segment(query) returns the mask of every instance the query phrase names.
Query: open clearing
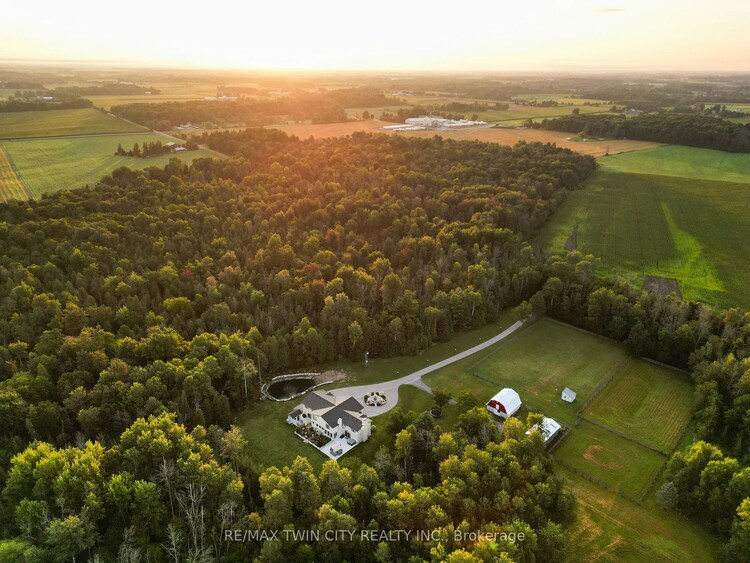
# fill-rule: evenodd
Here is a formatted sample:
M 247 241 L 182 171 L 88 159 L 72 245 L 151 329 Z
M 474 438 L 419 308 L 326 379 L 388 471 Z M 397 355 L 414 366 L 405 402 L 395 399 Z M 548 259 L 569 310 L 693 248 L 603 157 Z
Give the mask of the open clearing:
M 512 387 L 520 394 L 522 402 L 528 411 L 545 414 L 569 425 L 575 421 L 577 411 L 603 380 L 630 360 L 622 347 L 611 341 L 576 329 L 545 318 L 535 323 L 497 347 L 494 352 L 477 363 L 472 370 L 476 377 L 494 385 L 492 394 L 504 387 Z M 567 386 L 578 393 L 575 403 L 568 403 L 561 400 L 561 392 Z M 493 395 L 477 397 L 484 402 Z M 431 384 L 431 380 L 426 377 L 426 383 Z
M 494 128 L 469 129 L 450 131 L 420 131 L 391 133 L 394 134 L 428 138 L 438 135 L 446 139 L 465 140 L 476 140 L 507 145 L 514 145 L 520 141 L 550 143 L 554 143 L 558 146 L 594 156 L 613 155 L 620 153 L 658 147 L 657 143 L 629 140 L 583 141 L 574 141 L 569 133 L 532 129 Z M 390 133 L 382 127 L 394 124 L 376 120 L 326 124 L 282 124 L 269 126 L 304 139 L 309 137 L 326 138 L 350 135 L 358 131 L 365 131 L 373 133 Z
M 750 305 L 750 244 L 750 184 L 724 182 L 701 178 L 641 174 L 611 171 L 609 164 L 616 158 L 623 168 L 631 157 L 636 163 L 642 161 L 639 153 L 606 158 L 606 164 L 587 180 L 583 189 L 571 192 L 567 199 L 541 231 L 538 241 L 552 252 L 561 252 L 573 229 L 577 226 L 577 250 L 600 258 L 599 272 L 621 277 L 640 288 L 646 275 L 676 279 L 685 298 L 725 307 Z M 727 159 L 712 170 L 707 165 L 701 170 L 701 176 L 717 176 L 728 166 L 739 173 L 742 164 L 750 167 L 750 155 L 726 155 L 745 159 Z M 665 160 L 664 170 L 671 167 Z
M 629 363 L 592 403 L 584 413 L 586 417 L 592 418 L 632 436 L 636 436 L 648 444 L 666 451 L 671 451 L 692 417 L 693 383 L 687 374 L 666 368 L 641 360 L 636 360 Z
M 6 202 L 12 199 L 25 200 L 29 198 L 29 195 L 23 181 L 18 175 L 15 170 L 12 161 L 2 145 L 0 145 L 0 202 Z
M 568 486 L 574 493 L 578 501 L 578 518 L 570 532 L 571 544 L 575 546 L 575 561 L 603 563 L 614 561 L 714 561 L 718 550 L 718 541 L 703 528 L 672 511 L 660 507 L 653 498 L 648 498 L 642 506 L 622 497 L 616 493 L 603 488 L 558 465 L 558 470 L 567 478 Z
M 93 134 L 143 132 L 148 130 L 138 125 L 121 120 L 113 116 L 94 109 L 65 109 L 59 110 L 21 112 L 0 112 L 0 139 L 12 139 L 46 137 L 55 137 L 71 135 L 86 135 Z
M 637 498 L 647 493 L 649 485 L 667 461 L 666 457 L 612 432 L 583 420 L 579 425 L 572 429 L 561 445 L 555 450 L 554 457 L 558 460 L 625 493 Z
M 164 155 L 150 158 L 139 158 L 115 156 L 114 153 L 120 143 L 126 148 L 132 148 L 134 143 L 152 142 L 158 140 L 163 142 L 176 141 L 176 139 L 163 135 L 155 134 L 130 134 L 121 136 L 89 136 L 72 138 L 17 141 L 5 142 L 3 145 L 14 162 L 21 176 L 29 187 L 33 196 L 37 198 L 46 193 L 92 185 L 117 168 L 125 166 L 135 169 L 141 169 L 153 166 L 164 167 L 173 156 L 178 156 L 185 162 L 191 162 L 194 158 L 218 156 L 215 152 L 203 149 L 183 153 L 179 155 Z

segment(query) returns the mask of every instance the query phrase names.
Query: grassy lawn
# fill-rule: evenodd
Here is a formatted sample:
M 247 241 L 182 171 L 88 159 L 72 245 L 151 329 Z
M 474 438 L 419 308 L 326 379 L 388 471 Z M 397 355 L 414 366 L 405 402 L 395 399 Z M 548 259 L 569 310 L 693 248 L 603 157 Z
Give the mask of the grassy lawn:
M 30 137 L 50 137 L 70 135 L 137 132 L 147 130 L 142 127 L 122 120 L 94 109 L 67 109 L 59 110 L 0 113 L 0 139 L 8 139 Z
M 489 396 L 480 398 L 485 400 L 504 387 L 511 387 L 518 392 L 526 408 L 531 411 L 545 414 L 571 425 L 575 420 L 577 411 L 604 377 L 628 360 L 627 354 L 622 347 L 608 340 L 547 319 L 542 319 L 511 339 L 499 344 L 495 351 L 473 367 L 473 373 L 479 378 L 491 384 Z M 567 386 L 577 392 L 577 400 L 573 403 L 567 403 L 561 400 L 561 392 Z
M 632 360 L 624 369 L 604 390 L 586 410 L 585 415 L 638 438 L 651 445 L 669 452 L 676 444 L 692 416 L 693 384 L 688 375 L 678 371 L 669 369 L 641 360 Z
M 592 175 L 583 189 L 572 192 L 539 236 L 539 242 L 553 252 L 559 252 L 577 224 L 578 228 L 578 250 L 592 254 L 601 260 L 600 273 L 620 276 L 638 287 L 646 274 L 678 279 L 683 297 L 725 307 L 750 305 L 750 247 L 745 243 L 750 237 L 750 216 L 747 212 L 750 185 L 698 178 L 613 172 L 610 164 L 617 159 L 640 159 L 640 154 L 663 150 L 659 148 L 606 157 L 607 166 Z M 750 155 L 732 155 L 718 152 L 729 160 L 715 167 L 714 176 L 726 169 L 728 178 L 737 178 L 742 164 L 747 164 L 746 181 L 750 180 Z M 711 175 L 704 168 L 703 176 Z M 666 161 L 664 167 L 667 171 L 670 166 Z
M 558 470 L 568 478 L 568 485 L 578 500 L 578 519 L 570 531 L 574 555 L 572 561 L 580 562 L 641 561 L 715 561 L 718 548 L 718 541 L 702 528 L 673 512 L 661 508 L 651 496 L 642 506 L 600 487 L 558 465 Z
M 145 159 L 113 155 L 119 144 L 128 149 L 136 143 L 152 142 L 158 140 L 165 142 L 178 140 L 161 134 L 136 134 L 117 136 L 99 136 L 59 139 L 48 139 L 6 142 L 3 145 L 36 198 L 44 194 L 66 189 L 78 188 L 87 184 L 92 185 L 117 168 L 124 166 L 136 169 L 141 169 L 152 166 L 164 167 L 174 155 L 164 155 Z M 187 163 L 195 158 L 217 156 L 213 151 L 201 149 L 184 153 L 178 156 Z
M 310 368 L 313 371 L 337 370 L 346 373 L 346 379 L 335 384 L 331 388 L 362 385 L 382 382 L 401 377 L 440 361 L 497 335 L 514 322 L 513 314 L 510 310 L 503 313 L 498 321 L 477 329 L 467 331 L 457 334 L 447 342 L 436 343 L 416 356 L 405 356 L 385 358 L 376 358 L 370 357 L 368 364 L 365 368 L 364 361 L 358 362 L 343 361 L 330 363 Z M 482 356 L 481 352 L 467 359 L 471 362 Z
M 555 458 L 567 463 L 573 467 L 607 483 L 628 494 L 638 497 L 646 493 L 652 480 L 665 464 L 667 457 L 588 422 L 583 421 L 577 426 L 573 427 L 568 435 L 554 453 Z

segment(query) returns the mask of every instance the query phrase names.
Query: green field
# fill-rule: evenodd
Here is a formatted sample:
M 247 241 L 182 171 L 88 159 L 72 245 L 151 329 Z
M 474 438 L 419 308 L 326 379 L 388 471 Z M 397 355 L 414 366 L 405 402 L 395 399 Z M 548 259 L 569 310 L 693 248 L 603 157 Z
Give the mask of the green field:
M 164 155 L 145 159 L 117 156 L 113 155 L 119 143 L 128 148 L 132 148 L 133 144 L 159 140 L 163 142 L 178 141 L 173 138 L 158 134 L 133 134 L 118 136 L 89 136 L 60 139 L 48 139 L 4 142 L 4 146 L 36 199 L 47 193 L 94 184 L 105 175 L 122 166 L 138 169 L 154 166 L 164 167 L 174 155 Z M 202 149 L 181 154 L 180 158 L 186 162 L 199 157 L 218 156 L 213 151 Z
M 585 416 L 599 421 L 632 436 L 636 436 L 645 442 L 662 450 L 669 451 L 673 449 L 692 416 L 693 392 L 693 384 L 688 375 L 679 371 L 667 369 L 642 360 L 636 360 L 629 363 L 592 403 L 585 411 Z
M 561 252 L 574 227 L 578 226 L 577 249 L 600 259 L 600 273 L 617 275 L 639 288 L 647 275 L 678 279 L 683 297 L 725 307 L 750 305 L 750 246 L 746 245 L 750 237 L 750 156 L 680 148 L 664 147 L 608 157 L 600 160 L 604 165 L 586 183 L 583 189 L 570 193 L 568 198 L 540 233 L 539 242 L 551 252 Z M 695 151 L 698 156 L 688 165 L 684 160 Z M 722 177 L 731 178 L 733 182 L 715 180 Z M 713 160 L 717 154 L 722 158 Z
M 29 196 L 25 185 L 14 169 L 12 161 L 2 145 L 0 145 L 0 202 L 6 202 L 12 199 L 26 200 Z
M 521 122 L 530 118 L 536 120 L 563 116 L 571 114 L 574 109 L 578 109 L 580 113 L 600 113 L 609 109 L 608 107 L 582 106 L 572 106 L 540 107 L 515 104 L 511 103 L 508 110 L 492 110 L 476 112 L 463 112 L 469 116 L 476 113 L 479 120 L 504 123 L 507 122 Z
M 603 170 L 614 172 L 637 173 L 635 174 L 672 176 L 676 177 L 738 183 L 750 183 L 750 154 L 731 153 L 727 152 L 672 145 L 647 149 L 600 158 L 598 162 Z
M 705 562 L 717 560 L 718 542 L 707 530 L 670 510 L 660 507 L 653 498 L 648 498 L 642 506 L 595 484 L 558 465 L 558 471 L 567 477 L 568 485 L 575 495 L 578 502 L 578 512 L 577 521 L 569 532 L 571 545 L 575 546 L 574 557 L 571 561 L 605 563 L 613 561 L 698 561 Z
M 653 479 L 659 473 L 666 462 L 667 457 L 605 429 L 599 427 L 585 420 L 574 427 L 554 453 L 556 459 L 610 485 L 625 493 L 638 498 L 646 494 Z
M 485 401 L 503 387 L 511 387 L 518 392 L 524 405 L 529 411 L 543 413 L 569 425 L 575 421 L 577 411 L 605 377 L 622 366 L 629 359 L 624 349 L 612 341 L 587 333 L 580 332 L 573 328 L 548 319 L 542 319 L 505 343 L 498 346 L 493 353 L 474 366 L 473 372 L 477 378 L 493 384 L 491 395 L 479 398 Z M 566 386 L 577 392 L 577 402 L 568 403 L 561 400 L 561 392 Z
M 50 137 L 112 133 L 124 133 L 146 131 L 143 127 L 122 120 L 94 109 L 67 109 L 61 110 L 18 112 L 0 112 L 0 139 L 32 138 L 39 137 Z

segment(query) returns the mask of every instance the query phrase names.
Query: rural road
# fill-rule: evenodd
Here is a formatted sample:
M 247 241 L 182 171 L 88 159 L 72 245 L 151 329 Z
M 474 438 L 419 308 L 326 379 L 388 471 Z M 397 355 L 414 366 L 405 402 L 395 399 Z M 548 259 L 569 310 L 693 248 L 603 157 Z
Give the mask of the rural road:
M 365 406 L 364 413 L 369 417 L 377 416 L 385 413 L 395 407 L 398 401 L 398 390 L 401 385 L 411 385 L 432 394 L 432 389 L 421 380 L 423 376 L 440 369 L 474 354 L 489 347 L 506 338 L 522 327 L 525 322 L 519 320 L 497 335 L 479 344 L 434 364 L 402 377 L 381 383 L 332 389 L 329 391 L 335 395 L 352 395 L 361 401 L 365 394 L 375 391 L 383 392 L 387 399 L 385 405 L 377 407 Z

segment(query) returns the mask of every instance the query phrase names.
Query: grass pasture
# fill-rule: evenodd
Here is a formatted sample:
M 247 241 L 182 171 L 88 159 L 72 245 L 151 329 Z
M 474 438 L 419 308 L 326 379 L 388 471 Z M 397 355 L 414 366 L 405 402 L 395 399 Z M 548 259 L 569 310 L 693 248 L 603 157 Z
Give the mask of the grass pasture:
M 152 166 L 165 166 L 173 155 L 164 155 L 145 159 L 138 158 L 115 156 L 114 153 L 120 143 L 127 148 L 131 148 L 133 144 L 161 140 L 165 142 L 176 140 L 160 134 L 130 134 L 119 136 L 86 136 L 82 137 L 15 141 L 6 142 L 3 146 L 15 163 L 18 171 L 30 189 L 33 197 L 38 198 L 44 194 L 66 189 L 72 189 L 94 184 L 103 177 L 119 167 L 125 166 L 136 169 L 141 169 Z M 218 156 L 212 151 L 201 149 L 180 154 L 182 160 L 187 162 L 199 157 Z
M 698 300 L 723 307 L 750 305 L 750 248 L 746 242 L 750 237 L 750 183 L 719 181 L 707 177 L 720 177 L 728 167 L 727 177 L 750 179 L 750 155 L 726 155 L 745 159 L 728 158 L 711 168 L 707 159 L 697 172 L 702 178 L 661 174 L 641 174 L 622 171 L 644 161 L 638 153 L 605 158 L 605 165 L 586 182 L 584 189 L 573 192 L 539 234 L 539 242 L 553 252 L 561 252 L 574 227 L 578 225 L 577 250 L 600 258 L 600 273 L 618 276 L 640 287 L 646 275 L 678 279 L 681 294 L 687 299 Z M 676 171 L 677 164 L 665 162 L 662 172 Z M 609 165 L 617 159 L 616 170 Z M 742 166 L 748 167 L 743 177 Z
M 674 511 L 660 507 L 653 498 L 647 498 L 643 505 L 639 505 L 609 490 L 605 489 L 562 467 L 557 468 L 567 479 L 567 485 L 574 493 L 578 501 L 578 517 L 570 532 L 570 541 L 575 547 L 575 562 L 606 563 L 613 561 L 698 561 L 706 562 L 715 560 L 718 549 L 718 542 L 709 532 L 697 524 L 686 519 Z
M 6 112 L 0 113 L 0 139 L 15 139 L 45 137 L 58 137 L 63 136 L 120 133 L 142 132 L 147 130 L 139 125 L 121 120 L 113 116 L 94 109 L 65 109 L 59 110 L 19 112 Z
M 590 405 L 585 412 L 585 416 L 599 421 L 632 436 L 636 436 L 648 444 L 666 451 L 671 451 L 676 444 L 692 416 L 693 385 L 688 375 L 641 360 L 632 360 Z
M 29 198 L 29 193 L 23 181 L 16 172 L 13 164 L 6 150 L 0 144 L 0 202 L 6 202 L 12 199 L 25 200 Z
M 653 148 L 626 155 L 613 155 L 598 161 L 604 171 L 670 176 L 700 180 L 705 180 L 738 183 L 750 183 L 750 154 L 734 153 L 674 145 L 667 145 Z
M 666 461 L 667 457 L 607 430 L 583 420 L 571 430 L 569 434 L 555 451 L 554 455 L 556 459 L 594 478 L 604 482 L 628 495 L 638 498 L 646 494 L 655 476 L 660 472 Z
M 611 373 L 620 369 L 629 359 L 625 350 L 614 342 L 547 319 L 542 319 L 524 330 L 516 336 L 498 346 L 493 353 L 474 365 L 472 372 L 477 378 L 487 383 L 492 391 L 489 396 L 479 398 L 485 401 L 503 387 L 511 387 L 518 392 L 525 407 L 529 411 L 545 414 L 569 425 L 574 423 L 579 406 L 587 400 L 603 380 Z M 575 403 L 568 403 L 561 400 L 561 392 L 566 386 L 578 392 Z

